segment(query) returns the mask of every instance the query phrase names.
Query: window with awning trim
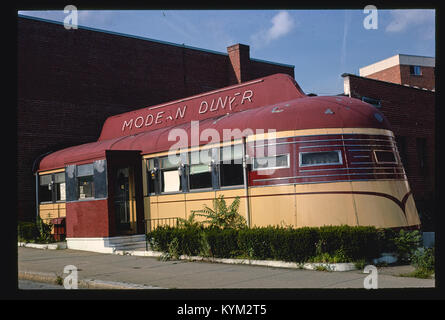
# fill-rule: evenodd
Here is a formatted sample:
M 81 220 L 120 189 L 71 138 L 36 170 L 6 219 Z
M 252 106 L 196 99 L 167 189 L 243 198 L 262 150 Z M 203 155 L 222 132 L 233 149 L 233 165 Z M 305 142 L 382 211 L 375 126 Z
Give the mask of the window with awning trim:
M 93 164 L 86 164 L 77 166 L 77 177 L 78 195 L 78 199 L 94 198 L 94 171 Z
M 65 173 L 64 173 L 66 184 L 66 201 L 90 200 L 93 199 L 106 199 L 108 195 L 107 164 L 105 159 L 100 160 L 88 164 L 76 165 L 69 165 L 65 167 Z
M 308 166 L 325 165 L 335 165 L 342 164 L 341 150 L 335 150 L 334 151 L 330 151 L 308 152 L 300 152 L 300 167 Z
M 216 190 L 221 188 L 235 186 L 240 186 L 244 184 L 243 159 L 243 148 L 242 144 L 221 147 L 209 148 L 182 154 L 171 158 L 167 156 L 163 157 L 150 158 L 146 160 L 147 176 L 147 196 L 171 192 L 186 192 L 203 189 L 212 189 Z

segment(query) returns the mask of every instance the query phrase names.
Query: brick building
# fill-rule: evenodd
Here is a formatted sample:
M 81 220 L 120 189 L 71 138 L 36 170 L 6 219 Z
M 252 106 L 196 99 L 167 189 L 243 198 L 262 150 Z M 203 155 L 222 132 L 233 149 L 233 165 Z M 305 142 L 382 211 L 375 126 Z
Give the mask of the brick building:
M 407 85 L 417 88 L 424 88 L 428 90 L 435 90 L 435 58 L 428 57 L 398 54 L 394 56 L 364 67 L 359 69 L 360 76 L 372 79 L 385 81 L 403 85 Z
M 294 66 L 250 58 L 249 46 L 238 44 L 228 47 L 227 54 L 198 48 L 84 27 L 66 30 L 62 23 L 35 18 L 18 16 L 18 51 L 17 152 L 17 207 L 19 220 L 29 220 L 35 218 L 35 179 L 33 175 L 35 163 L 43 154 L 73 145 L 96 141 L 106 118 L 113 115 L 185 97 L 276 73 L 285 73 L 294 77 Z
M 343 74 L 345 95 L 363 100 L 374 105 L 382 111 L 391 124 L 396 138 L 399 150 L 418 210 L 425 228 L 430 229 L 432 225 L 432 215 L 434 211 L 435 179 L 435 97 L 434 58 L 430 58 L 401 55 L 397 55 L 393 57 L 360 69 L 361 76 L 350 74 Z M 420 68 L 420 75 L 411 75 L 409 70 L 417 69 Z M 391 65 L 396 61 L 400 61 L 401 64 Z

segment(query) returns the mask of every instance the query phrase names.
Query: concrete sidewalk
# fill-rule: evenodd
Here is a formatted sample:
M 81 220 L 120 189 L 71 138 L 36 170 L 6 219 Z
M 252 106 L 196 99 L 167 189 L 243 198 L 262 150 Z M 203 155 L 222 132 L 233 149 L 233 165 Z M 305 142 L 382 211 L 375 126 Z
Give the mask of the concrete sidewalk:
M 343 272 L 333 272 L 275 268 L 244 265 L 231 265 L 203 262 L 171 261 L 163 262 L 151 257 L 126 256 L 70 250 L 43 250 L 18 247 L 18 263 L 19 273 L 44 273 L 64 277 L 63 270 L 66 265 L 73 265 L 77 267 L 79 280 L 88 279 L 113 283 L 126 283 L 155 288 L 197 289 L 242 288 L 363 288 L 364 278 L 368 275 L 359 270 Z M 435 279 L 422 279 L 399 277 L 395 275 L 412 271 L 412 267 L 408 266 L 396 267 L 379 269 L 378 288 L 412 288 L 435 287 Z

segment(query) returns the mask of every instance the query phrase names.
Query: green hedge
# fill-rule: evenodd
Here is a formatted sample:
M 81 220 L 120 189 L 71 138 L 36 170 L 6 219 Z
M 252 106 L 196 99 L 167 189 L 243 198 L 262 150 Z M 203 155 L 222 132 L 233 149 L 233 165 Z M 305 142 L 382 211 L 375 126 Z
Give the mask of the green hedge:
M 34 222 L 18 221 L 17 228 L 17 230 L 18 240 L 24 242 L 33 241 L 39 237 L 40 233 L 36 223 Z
M 252 259 L 258 259 L 265 260 L 269 259 L 296 262 L 304 262 L 317 255 L 317 246 L 324 253 L 334 254 L 340 249 L 351 260 L 358 260 L 362 259 L 369 260 L 379 256 L 385 246 L 382 242 L 387 241 L 387 237 L 383 236 L 381 232 L 373 227 L 329 226 L 323 227 L 286 228 L 275 226 L 277 227 L 259 227 L 239 229 L 226 229 L 197 227 L 185 228 L 161 227 L 147 234 L 150 244 L 154 250 L 168 252 L 169 244 L 176 237 L 179 243 L 178 254 L 195 255 L 200 255 L 224 258 L 246 257 Z
M 242 254 L 237 241 L 238 236 L 240 231 L 235 229 L 222 229 L 213 227 L 202 229 L 201 236 L 203 240 L 202 244 L 203 246 L 207 245 L 207 247 L 202 249 L 203 255 L 208 256 L 223 258 L 234 257 Z
M 198 255 L 201 250 L 201 244 L 200 233 L 202 232 L 202 228 L 176 228 L 168 226 L 163 226 L 156 229 L 147 235 L 151 246 L 155 250 L 164 252 L 168 252 L 169 247 L 169 243 L 175 238 L 177 238 L 179 242 L 178 254 L 194 255 Z
M 342 249 L 345 255 L 353 260 L 364 258 L 378 257 L 380 251 L 379 236 L 376 228 L 372 227 L 358 226 L 359 227 L 339 226 L 331 226 L 327 227 L 323 227 L 319 228 L 319 238 L 322 243 L 322 251 L 333 255 L 337 250 Z

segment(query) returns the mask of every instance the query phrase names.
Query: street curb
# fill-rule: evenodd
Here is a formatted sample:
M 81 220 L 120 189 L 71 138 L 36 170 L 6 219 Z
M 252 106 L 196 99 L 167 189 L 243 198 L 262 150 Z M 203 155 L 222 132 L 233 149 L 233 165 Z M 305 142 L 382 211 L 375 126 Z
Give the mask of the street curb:
M 34 243 L 18 242 L 18 247 L 25 247 L 29 248 L 42 249 L 47 250 L 45 249 L 53 250 L 66 249 L 67 247 L 66 242 L 59 243 L 41 244 Z
M 327 271 L 333 271 L 340 272 L 358 270 L 354 263 L 306 263 L 302 264 L 300 263 L 270 260 L 255 260 L 243 259 L 221 258 L 217 258 L 197 256 L 180 255 L 179 260 L 195 261 L 199 261 L 215 263 L 234 264 L 239 264 L 261 266 L 281 268 L 301 269 L 312 270 L 323 269 Z M 155 251 L 134 251 L 116 250 L 113 254 L 122 255 L 154 257 L 161 257 L 163 253 Z
M 166 289 L 161 287 L 143 285 L 139 284 L 127 283 L 110 281 L 106 281 L 94 279 L 80 279 L 78 282 L 78 288 L 81 289 Z M 27 271 L 19 271 L 18 275 L 18 279 L 23 280 L 27 280 L 52 284 L 60 285 L 61 280 L 63 283 L 63 278 L 53 273 L 47 273 Z M 65 290 L 64 287 L 60 289 Z

